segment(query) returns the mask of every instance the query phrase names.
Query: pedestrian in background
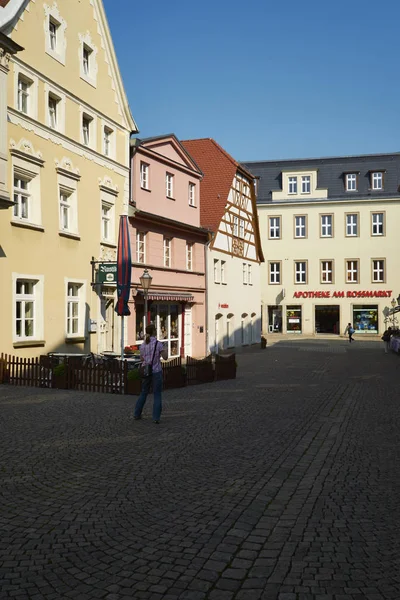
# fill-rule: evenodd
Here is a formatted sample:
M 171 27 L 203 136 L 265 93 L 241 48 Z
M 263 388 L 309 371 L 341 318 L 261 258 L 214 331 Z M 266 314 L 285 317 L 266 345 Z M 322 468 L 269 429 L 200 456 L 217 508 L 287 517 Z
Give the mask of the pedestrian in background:
M 384 349 L 385 353 L 388 353 L 389 347 L 390 338 L 391 338 L 392 329 L 390 326 L 383 334 L 382 338 L 381 338 L 384 343 Z
M 351 323 L 348 323 L 348 324 L 345 330 L 345 335 L 348 334 L 350 344 L 353 341 L 355 341 L 353 337 L 352 337 L 355 331 Z
M 153 325 L 146 326 L 146 334 L 144 342 L 140 345 L 141 367 L 145 373 L 142 382 L 141 393 L 136 404 L 134 414 L 134 419 L 137 420 L 141 419 L 143 409 L 152 383 L 153 385 L 153 393 L 154 397 L 152 418 L 154 423 L 159 424 L 162 410 L 162 374 L 161 357 L 165 360 L 168 356 L 168 351 L 161 342 L 159 342 L 155 336 L 155 329 Z

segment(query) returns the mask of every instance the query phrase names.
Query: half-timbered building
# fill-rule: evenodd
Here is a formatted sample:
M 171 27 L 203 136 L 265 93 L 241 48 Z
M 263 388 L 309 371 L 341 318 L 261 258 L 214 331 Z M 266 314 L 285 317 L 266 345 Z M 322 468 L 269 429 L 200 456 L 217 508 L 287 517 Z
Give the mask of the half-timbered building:
M 255 193 L 254 176 L 240 164 L 212 139 L 208 138 L 181 142 L 195 160 L 204 174 L 201 184 L 200 225 L 212 231 L 212 238 L 208 246 L 207 257 L 207 282 L 208 308 L 207 313 L 208 347 L 212 352 L 260 342 L 261 331 L 260 263 L 264 261 L 260 240 Z

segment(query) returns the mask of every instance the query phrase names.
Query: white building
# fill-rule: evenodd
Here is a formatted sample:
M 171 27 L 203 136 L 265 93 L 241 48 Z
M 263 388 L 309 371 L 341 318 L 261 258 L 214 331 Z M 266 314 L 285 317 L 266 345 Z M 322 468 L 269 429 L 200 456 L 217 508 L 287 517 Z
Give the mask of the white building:
M 182 142 L 205 175 L 201 183 L 201 195 L 200 218 L 201 226 L 210 230 L 210 240 L 207 251 L 207 316 L 208 350 L 216 351 L 259 343 L 261 335 L 260 266 L 264 259 L 261 247 L 253 175 L 245 168 L 238 163 L 213 140 L 209 138 Z
M 386 326 L 394 323 L 395 317 L 389 314 L 400 291 L 400 261 L 397 225 L 400 218 L 400 153 L 395 154 L 280 161 L 251 162 L 245 164 L 257 177 L 257 201 L 262 242 L 268 260 L 262 267 L 263 331 L 305 334 L 343 334 L 347 324 L 353 323 L 357 335 L 381 335 Z

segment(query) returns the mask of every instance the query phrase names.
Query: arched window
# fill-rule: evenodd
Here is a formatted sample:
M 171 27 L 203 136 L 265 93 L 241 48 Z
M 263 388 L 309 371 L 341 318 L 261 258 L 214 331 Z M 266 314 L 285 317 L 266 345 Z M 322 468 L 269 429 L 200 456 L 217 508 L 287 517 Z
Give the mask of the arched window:
M 232 349 L 235 345 L 235 337 L 234 318 L 234 314 L 230 312 L 227 316 L 227 347 Z

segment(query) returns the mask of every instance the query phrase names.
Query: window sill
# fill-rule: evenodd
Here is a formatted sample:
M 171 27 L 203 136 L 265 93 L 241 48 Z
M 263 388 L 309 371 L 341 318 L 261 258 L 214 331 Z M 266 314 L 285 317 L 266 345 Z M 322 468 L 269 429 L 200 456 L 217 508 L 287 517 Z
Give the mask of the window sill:
M 21 221 L 12 220 L 11 223 L 12 226 L 17 227 L 34 230 L 37 231 L 44 232 L 45 230 L 43 226 L 32 223 Z
M 102 246 L 106 246 L 112 248 L 117 248 L 117 245 L 113 242 L 103 240 L 100 242 Z
M 189 207 L 192 208 L 196 209 L 197 207 L 197 205 L 195 205 L 189 204 Z
M 97 87 L 97 83 L 95 78 L 91 77 L 91 76 L 84 73 L 81 73 L 80 78 L 90 85 L 95 88 Z
M 13 347 L 15 348 L 30 347 L 41 347 L 45 346 L 46 341 L 42 340 L 23 340 L 25 341 L 13 342 Z
M 170 196 L 167 196 L 165 197 L 169 200 L 175 201 L 175 198 Z
M 79 234 L 76 234 L 71 232 L 63 231 L 59 231 L 59 236 L 68 238 L 76 240 L 78 240 L 78 242 L 81 238 Z
M 141 190 L 143 191 L 150 192 L 151 194 L 151 190 L 152 189 L 141 186 Z
M 66 337 L 65 339 L 65 343 L 70 344 L 80 343 L 84 343 L 86 341 L 86 337 L 82 336 L 78 336 L 74 337 Z

